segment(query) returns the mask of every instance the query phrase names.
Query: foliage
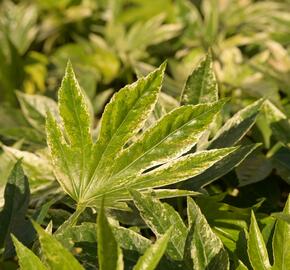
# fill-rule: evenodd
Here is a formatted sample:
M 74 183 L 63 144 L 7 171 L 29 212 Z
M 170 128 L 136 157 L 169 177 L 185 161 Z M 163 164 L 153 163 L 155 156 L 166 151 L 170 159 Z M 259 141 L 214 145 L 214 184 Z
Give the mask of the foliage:
M 0 2 L 0 217 L 0 269 L 161 269 L 171 270 L 182 269 L 289 269 L 290 201 L 289 195 L 290 159 L 290 90 L 289 86 L 290 60 L 289 18 L 290 4 L 288 0 L 270 1 L 240 0 L 236 1 L 208 0 L 100 0 L 73 0 L 27 1 L 5 0 Z

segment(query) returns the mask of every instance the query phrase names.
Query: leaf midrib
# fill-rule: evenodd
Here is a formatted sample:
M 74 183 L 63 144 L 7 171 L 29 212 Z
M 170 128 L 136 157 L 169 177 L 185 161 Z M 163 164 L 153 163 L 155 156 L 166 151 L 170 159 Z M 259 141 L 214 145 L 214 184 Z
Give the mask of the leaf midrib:
M 153 214 L 157 223 L 162 229 L 164 232 L 164 233 L 170 228 L 164 228 L 163 224 L 159 222 L 159 216 L 156 217 L 154 212 L 153 210 Z M 177 252 L 180 256 L 182 259 L 183 253 L 180 253 L 180 250 L 176 248 L 174 243 L 173 242 L 171 237 L 169 241 L 170 243 L 171 241 L 172 245 Z M 152 212 L 152 211 L 149 206 L 148 207 L 146 203 L 145 206 L 145 207 L 147 211 Z M 160 235 L 160 234 L 154 227 L 154 231 L 156 231 L 156 234 Z M 167 209 L 165 207 L 165 212 L 168 213 Z M 144 221 L 146 222 L 147 219 L 145 217 Z M 141 207 L 144 208 L 144 205 Z
M 129 112 L 128 112 L 123 120 L 119 126 L 116 131 L 110 139 L 108 143 L 107 143 L 103 152 L 102 153 L 97 166 L 95 169 L 93 174 L 85 189 L 83 194 L 85 195 L 88 191 L 92 183 L 93 183 L 102 160 L 104 155 L 107 151 L 108 147 L 111 143 L 113 139 L 114 138 L 125 121 L 126 121 L 129 114 L 136 105 L 136 103 L 138 103 L 141 98 L 148 90 L 146 91 L 144 91 L 133 104 L 134 104 L 133 107 L 132 106 Z M 157 95 L 159 91 L 160 87 L 158 87 L 156 93 L 155 91 L 155 95 Z M 155 102 L 150 105 L 153 107 L 157 101 L 156 99 Z M 95 145 L 98 143 L 100 138 L 99 138 Z
M 191 120 L 187 122 L 181 126 L 177 129 L 176 129 L 165 137 L 163 139 L 153 146 L 140 156 L 116 174 L 112 176 L 112 175 L 106 180 L 109 181 L 113 178 L 113 179 L 120 175 L 123 171 L 128 169 L 129 168 L 140 159 L 143 157 L 155 148 L 156 148 L 165 141 L 168 137 L 177 132 L 181 129 L 190 124 L 197 119 L 191 119 Z M 197 117 L 201 117 L 215 109 L 214 108 L 213 106 L 209 111 L 201 113 L 200 115 L 196 116 Z M 162 162 L 167 162 L 173 158 L 175 157 L 173 155 L 173 157 L 169 159 L 164 159 L 166 160 Z M 161 118 L 157 123 L 156 126 L 162 120 Z M 195 134 L 197 134 L 203 132 L 203 130 L 200 131 Z M 148 131 L 149 132 L 151 129 Z M 145 167 L 144 170 L 146 169 Z M 144 135 L 145 137 L 145 134 Z M 192 145 L 191 146 L 192 148 Z
M 80 147 L 80 148 L 82 155 L 82 164 L 81 166 L 82 168 L 80 172 L 80 187 L 78 197 L 81 197 L 84 183 L 83 175 L 85 167 L 85 152 L 84 147 Z M 78 113 L 76 113 L 76 109 L 77 107 L 75 102 L 75 98 L 72 98 L 73 104 L 73 114 L 74 114 L 77 121 L 78 128 L 80 132 L 80 135 L 81 145 L 84 146 L 84 135 L 83 130 L 81 127 L 81 122 Z M 69 90 L 72 97 L 74 97 L 75 96 L 72 89 L 73 86 L 70 80 L 69 84 L 70 84 Z M 74 86 L 78 87 L 78 83 L 72 77 L 72 81 L 74 81 L 76 85 Z M 79 90 L 81 91 L 80 88 Z M 76 187 L 74 188 L 76 189 Z M 76 190 L 74 191 L 76 192 Z

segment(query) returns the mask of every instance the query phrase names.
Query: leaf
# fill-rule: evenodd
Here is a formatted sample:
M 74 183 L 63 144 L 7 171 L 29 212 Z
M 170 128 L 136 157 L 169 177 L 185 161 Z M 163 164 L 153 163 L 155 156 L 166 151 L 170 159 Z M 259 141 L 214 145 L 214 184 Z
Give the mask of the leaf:
M 140 212 L 140 214 L 144 221 L 153 232 L 158 237 L 166 233 L 167 230 L 173 225 L 173 229 L 168 245 L 167 249 L 167 253 L 172 259 L 177 260 L 182 260 L 184 247 L 187 233 L 187 229 L 181 218 L 174 208 L 169 205 L 165 203 L 162 203 L 156 199 L 150 196 L 146 196 L 136 191 L 131 190 L 130 192 L 133 198 L 134 202 L 136 206 Z
M 133 270 L 154 270 L 157 266 L 166 249 L 168 242 L 170 238 L 170 235 L 172 231 L 172 227 L 150 247 L 145 251 L 144 255 L 139 258 L 136 265 L 134 266 Z
M 229 269 L 229 260 L 228 255 L 221 241 L 215 234 L 211 229 L 207 222 L 205 218 L 202 214 L 199 208 L 192 199 L 188 196 L 188 214 L 190 230 L 188 235 L 187 242 L 185 249 L 185 255 L 191 258 L 193 262 L 194 269 L 221 269 L 219 270 Z
M 152 128 L 148 129 L 132 146 L 127 149 L 118 157 L 114 163 L 115 165 L 112 171 L 113 178 L 121 177 L 125 177 L 128 175 L 142 172 L 151 167 L 165 163 L 189 151 L 196 143 L 201 136 L 202 132 L 206 130 L 214 117 L 221 109 L 223 102 L 208 104 L 204 104 L 193 106 L 189 105 L 180 107 L 172 111 L 155 124 Z
M 278 175 L 286 181 L 286 183 L 290 184 L 290 152 L 289 148 L 283 147 L 282 147 L 277 151 L 276 151 L 274 155 L 271 158 L 271 160 L 275 169 L 276 169 Z
M 59 110 L 65 129 L 68 140 L 75 153 L 78 153 L 79 162 L 74 165 L 78 165 L 79 177 L 75 183 L 75 189 L 78 196 L 81 196 L 82 186 L 83 184 L 87 183 L 89 175 L 89 167 L 91 159 L 90 155 L 91 155 L 92 140 L 90 131 L 91 125 L 90 115 L 84 94 L 83 94 L 77 81 L 70 62 L 68 62 L 67 68 L 58 94 L 59 96 Z
M 251 145 L 241 146 L 235 151 L 226 156 L 225 157 L 208 168 L 200 174 L 186 181 L 181 184 L 181 188 L 185 189 L 196 190 L 209 184 L 215 180 L 226 174 L 231 171 L 234 167 L 238 166 L 243 160 L 259 146 L 258 144 Z
M 220 128 L 211 141 L 208 147 L 210 149 L 214 149 L 224 147 L 232 146 L 239 142 L 242 137 L 248 132 L 255 122 L 257 116 L 261 107 L 264 101 L 265 100 L 261 99 L 249 105 L 243 109 L 239 111 L 224 124 L 221 129 Z
M 93 184 L 95 179 L 97 178 L 100 186 L 110 172 L 112 164 L 111 162 L 131 137 L 135 135 L 143 125 L 156 104 L 162 81 L 165 68 L 165 64 L 164 64 L 144 78 L 139 79 L 136 83 L 126 86 L 113 96 L 110 102 L 106 107 L 102 116 L 101 124 L 101 128 L 98 140 L 94 147 L 94 152 L 96 156 L 94 160 L 95 169 L 92 177 L 93 181 L 89 184 Z
M 14 159 L 22 159 L 22 165 L 26 175 L 33 181 L 38 180 L 44 181 L 50 183 L 50 182 L 55 180 L 55 179 L 52 166 L 49 160 L 36 154 L 27 151 L 23 151 L 16 149 L 12 147 L 5 146 L 3 145 L 2 147 L 4 151 L 8 154 Z
M 104 213 L 104 209 L 103 204 L 98 215 L 97 224 L 97 228 L 98 250 L 98 254 L 99 270 L 113 270 L 124 269 L 122 252 L 115 238 L 111 228 L 106 217 Z
M 188 78 L 187 80 L 181 96 L 181 105 L 188 104 L 198 104 L 203 103 L 214 102 L 218 100 L 218 88 L 217 83 L 213 69 L 212 64 L 213 66 L 211 53 L 209 53 L 204 60 L 200 62 L 200 63 Z
M 271 267 L 265 243 L 264 242 L 263 238 L 257 223 L 256 220 L 254 213 L 252 211 L 251 218 L 251 222 L 249 231 L 248 248 L 248 253 L 251 264 L 254 269 L 271 269 Z
M 155 197 L 159 199 L 175 198 L 177 197 L 192 196 L 196 196 L 201 194 L 201 193 L 188 190 L 172 189 L 153 189 L 155 190 L 150 190 L 142 192 L 142 194 L 146 195 L 154 194 Z
M 56 176 L 62 187 L 71 197 L 79 203 L 87 203 L 95 194 L 97 189 L 106 173 L 110 168 L 111 160 L 123 147 L 132 136 L 137 133 L 152 110 L 157 100 L 157 96 L 160 88 L 165 65 L 150 74 L 146 77 L 139 80 L 134 84 L 127 86 L 118 92 L 107 106 L 103 115 L 100 133 L 98 140 L 93 146 L 90 129 L 90 119 L 86 103 L 85 98 L 76 80 L 70 63 L 68 63 L 65 76 L 62 83 L 59 94 L 59 109 L 66 133 L 64 135 L 60 127 L 51 114 L 48 114 L 46 124 L 48 145 L 50 149 L 54 166 Z
M 57 106 L 56 102 L 52 99 L 45 96 L 37 95 L 30 95 L 17 91 L 17 97 L 19 101 L 21 108 L 22 111 L 27 121 L 36 129 L 42 133 L 46 132 L 45 131 L 45 118 L 48 111 L 49 111 L 57 118 L 59 118 L 57 110 Z
M 61 242 L 64 246 L 68 248 L 72 248 L 73 244 L 77 242 L 83 242 L 96 243 L 97 241 L 96 229 L 97 227 L 95 223 L 90 223 L 86 222 L 77 226 L 73 226 L 68 228 L 62 232 L 56 235 L 57 240 Z M 127 250 L 137 251 L 139 253 L 144 253 L 146 249 L 151 245 L 151 241 L 139 234 L 130 229 L 116 225 L 110 224 L 114 237 L 119 244 L 122 249 Z
M 44 260 L 48 268 L 58 270 L 58 269 L 65 270 L 74 269 L 78 270 L 82 270 L 84 269 L 80 264 L 69 251 L 64 248 L 55 238 L 43 229 L 37 223 L 33 222 L 34 227 L 38 234 L 42 252 Z
M 273 134 L 277 140 L 287 144 L 290 142 L 290 138 L 289 133 L 290 129 L 290 125 L 286 115 L 279 109 L 270 101 L 266 100 L 264 105 L 263 108 L 263 112 L 265 116 Z
M 20 267 L 21 270 L 31 269 L 32 270 L 45 270 L 47 269 L 43 263 L 41 261 L 31 250 L 24 246 L 21 242 L 17 240 L 17 238 L 12 235 L 13 242 L 15 247 Z
M 213 165 L 238 149 L 239 148 L 231 147 L 233 148 L 228 148 L 212 150 L 208 151 L 201 151 L 196 153 L 183 156 L 173 161 L 168 164 L 163 165 L 154 170 L 137 177 L 131 185 L 132 188 L 161 187 L 159 186 L 165 185 L 174 184 L 198 175 L 200 174 Z
M 278 219 L 276 223 L 275 228 L 273 239 L 273 248 L 274 262 L 273 269 L 285 270 L 290 268 L 290 252 L 289 254 L 290 248 L 290 223 L 280 219 Z M 286 203 L 283 212 L 283 214 L 290 216 L 290 196 L 288 196 L 288 199 Z
M 122 249 L 136 251 L 140 253 L 144 253 L 147 248 L 149 248 L 151 241 L 139 234 L 130 229 L 128 229 L 124 227 L 118 226 L 114 226 L 113 224 L 112 229 L 115 237 Z
M 238 262 L 238 266 L 234 269 L 237 270 L 248 270 L 248 269 L 243 263 L 240 259 Z
M 286 214 L 282 212 L 277 212 L 279 213 L 272 213 L 271 216 L 279 220 L 281 220 L 290 224 L 290 214 Z
M 271 161 L 265 156 L 260 152 L 256 151 L 247 157 L 235 170 L 239 181 L 239 186 L 243 186 L 258 182 L 264 179 L 269 176 L 272 171 L 273 167 Z
M 12 233 L 25 244 L 30 243 L 32 239 L 34 234 L 33 229 L 29 220 L 26 220 L 26 214 L 29 202 L 30 193 L 29 188 L 28 180 L 24 175 L 23 171 L 21 167 L 21 162 L 19 159 L 14 166 L 8 179 L 5 189 L 4 195 L 5 203 L 2 211 L 0 214 L 0 248 L 5 248 L 5 256 L 10 257 L 12 254 L 13 248 L 12 241 L 10 235 Z

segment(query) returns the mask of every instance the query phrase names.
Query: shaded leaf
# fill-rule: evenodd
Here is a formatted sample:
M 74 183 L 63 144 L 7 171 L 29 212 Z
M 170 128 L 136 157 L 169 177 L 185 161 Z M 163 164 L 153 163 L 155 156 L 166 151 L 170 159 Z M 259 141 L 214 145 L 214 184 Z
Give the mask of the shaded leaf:
M 122 252 L 115 238 L 111 228 L 106 217 L 104 213 L 104 209 L 103 204 L 98 215 L 97 224 L 97 228 L 98 250 L 98 254 L 99 270 L 116 270 L 120 269 L 124 269 Z
M 13 242 L 15 247 L 20 267 L 21 270 L 25 270 L 29 269 L 34 270 L 45 270 L 47 269 L 43 263 L 41 261 L 31 250 L 26 247 L 20 242 L 17 239 L 17 238 L 12 235 Z
M 251 145 L 241 146 L 235 151 L 226 156 L 225 157 L 208 168 L 200 174 L 181 184 L 182 189 L 191 189 L 196 190 L 209 184 L 215 180 L 226 174 L 231 171 L 234 167 L 238 166 L 243 160 L 259 146 L 258 144 Z
M 133 270 L 154 270 L 158 264 L 166 249 L 168 242 L 170 238 L 170 235 L 172 231 L 172 228 L 171 228 L 162 236 L 152 245 L 145 251 L 144 255 L 143 255 L 138 259 L 137 263 L 134 267 Z
M 56 269 L 67 270 L 71 269 L 82 270 L 84 269 L 71 253 L 62 246 L 53 236 L 48 233 L 43 229 L 37 223 L 33 223 L 34 227 L 38 234 L 42 252 L 44 260 L 47 266 L 51 269 Z
M 239 111 L 224 124 L 218 131 L 215 135 L 213 139 L 212 139 L 208 148 L 212 149 L 231 146 L 235 145 L 249 130 L 255 122 L 257 116 L 262 105 L 265 100 L 261 99 L 249 105 L 243 109 Z
M 193 261 L 194 269 L 221 269 L 219 270 L 229 269 L 229 260 L 228 255 L 221 241 L 215 234 L 211 229 L 202 213 L 199 208 L 192 199 L 188 197 L 187 204 L 188 202 L 188 211 L 190 230 L 187 239 L 187 244 L 185 248 L 185 256 L 190 257 Z
M 181 218 L 177 212 L 175 211 L 173 207 L 165 203 L 162 203 L 156 199 L 150 196 L 146 196 L 136 191 L 131 190 L 131 194 L 133 198 L 134 202 L 136 206 L 139 210 L 142 217 L 144 221 L 157 237 L 159 237 L 167 232 L 166 231 L 173 225 L 172 233 L 169 241 L 167 249 L 167 253 L 172 259 L 177 260 L 182 260 L 183 256 L 183 251 L 185 243 L 187 233 L 187 229 Z
M 34 234 L 30 221 L 26 219 L 26 214 L 28 207 L 30 195 L 28 180 L 25 176 L 21 167 L 21 162 L 19 159 L 14 166 L 8 179 L 5 189 L 4 195 L 5 203 L 3 209 L 0 214 L 0 248 L 5 248 L 5 256 L 9 257 L 12 255 L 13 247 L 12 241 L 10 235 L 11 233 L 15 235 L 19 240 L 25 244 L 29 244 L 32 239 Z
M 278 219 L 276 223 L 275 228 L 273 239 L 273 248 L 274 262 L 273 269 L 285 270 L 290 268 L 290 225 L 289 221 L 290 209 L 290 196 L 288 196 L 288 199 L 285 205 L 283 212 L 283 214 L 288 215 L 288 222 Z

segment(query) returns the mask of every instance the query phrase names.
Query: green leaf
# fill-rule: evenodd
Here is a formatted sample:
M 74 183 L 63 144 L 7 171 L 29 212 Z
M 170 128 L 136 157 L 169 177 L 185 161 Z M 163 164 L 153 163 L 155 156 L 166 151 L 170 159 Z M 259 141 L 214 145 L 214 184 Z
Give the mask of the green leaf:
M 73 244 L 77 242 L 83 242 L 96 243 L 97 241 L 96 229 L 97 227 L 95 223 L 89 223 L 85 222 L 77 226 L 73 226 L 68 228 L 62 232 L 56 235 L 57 240 L 61 242 L 64 246 L 68 248 L 72 248 Z M 141 254 L 145 252 L 145 250 L 151 245 L 151 241 L 139 234 L 130 229 L 116 225 L 110 224 L 113 233 L 116 240 L 119 244 L 122 249 L 136 251 Z
M 258 182 L 264 179 L 269 176 L 273 169 L 273 167 L 271 161 L 262 153 L 258 151 L 256 151 L 250 155 L 235 169 L 239 182 L 239 186 L 243 186 Z
M 278 219 L 276 223 L 275 228 L 273 239 L 273 248 L 274 262 L 273 269 L 282 270 L 290 269 L 290 223 L 283 220 Z M 289 215 L 290 213 L 290 196 L 288 196 L 288 199 L 284 208 L 283 213 L 284 214 Z
M 248 269 L 243 263 L 240 259 L 238 262 L 238 266 L 234 269 L 237 270 L 248 270 Z
M 238 149 L 239 148 L 234 147 L 228 148 L 212 150 L 208 151 L 201 151 L 196 153 L 183 156 L 167 164 L 161 166 L 154 170 L 135 178 L 132 182 L 131 187 L 134 188 L 159 187 L 165 185 L 174 184 L 198 175 L 200 174 L 213 165 Z
M 148 248 L 144 254 L 144 255 L 139 258 L 137 263 L 134 267 L 133 270 L 154 270 L 157 266 L 166 249 L 168 242 L 170 238 L 170 235 L 172 231 L 172 226 L 166 233 L 155 242 L 152 246 Z
M 34 235 L 32 226 L 29 220 L 26 219 L 26 214 L 29 203 L 30 193 L 29 188 L 29 184 L 27 179 L 24 175 L 23 171 L 21 167 L 21 162 L 19 159 L 14 166 L 8 179 L 5 189 L 4 195 L 5 203 L 2 211 L 0 214 L 0 248 L 5 248 L 5 256 L 11 256 L 13 249 L 12 241 L 10 235 L 12 233 L 25 244 L 29 244 Z
M 90 127 L 90 119 L 85 98 L 76 80 L 70 63 L 68 63 L 65 76 L 62 83 L 59 94 L 59 110 L 64 125 L 65 133 L 63 133 L 61 128 L 49 112 L 46 123 L 47 137 L 56 176 L 62 187 L 70 196 L 80 204 L 87 203 L 97 194 L 101 196 L 104 195 L 98 193 L 99 186 L 102 185 L 102 180 L 110 170 L 111 161 L 122 149 L 129 139 L 138 132 L 153 109 L 160 89 L 165 66 L 164 65 L 144 78 L 142 78 L 135 83 L 124 88 L 117 93 L 106 107 L 102 119 L 101 130 L 97 141 L 94 145 L 92 141 Z
M 2 147 L 4 151 L 12 157 L 12 159 L 16 160 L 18 159 L 22 159 L 22 166 L 24 170 L 26 175 L 28 176 L 30 180 L 30 184 L 34 184 L 32 182 L 36 180 L 40 180 L 43 182 L 50 183 L 55 180 L 55 175 L 54 177 L 52 165 L 49 160 L 45 156 L 41 156 L 27 151 L 22 151 L 12 147 L 5 146 L 3 145 Z
M 66 134 L 71 147 L 74 153 L 78 155 L 79 162 L 74 164 L 74 170 L 80 171 L 75 184 L 75 189 L 77 193 L 77 196 L 81 196 L 82 188 L 89 180 L 89 174 L 91 158 L 92 139 L 90 130 L 91 128 L 91 121 L 89 112 L 85 97 L 77 81 L 70 62 L 68 63 L 65 74 L 58 94 L 59 100 L 59 110 L 65 129 Z
M 200 63 L 188 78 L 187 80 L 181 96 L 181 105 L 188 104 L 198 104 L 203 103 L 214 102 L 218 100 L 218 87 L 217 83 L 213 69 L 213 65 L 211 53 L 208 54 L 204 60 L 200 62 Z
M 104 213 L 104 209 L 103 204 L 98 215 L 97 224 L 97 228 L 98 250 L 98 254 L 99 270 L 119 270 L 124 269 L 122 252 L 115 238 L 111 228 L 106 217 Z
M 290 214 L 286 214 L 282 212 L 277 212 L 279 213 L 272 213 L 271 216 L 279 220 L 281 220 L 290 224 Z
M 151 241 L 139 234 L 130 229 L 128 229 L 124 227 L 118 226 L 114 226 L 113 224 L 112 229 L 115 237 L 122 249 L 136 251 L 140 253 L 144 253 L 147 248 L 149 248 Z
M 53 236 L 48 233 L 43 229 L 38 224 L 34 222 L 33 225 L 38 234 L 42 252 L 44 259 L 45 262 L 48 267 L 48 268 L 58 270 L 70 270 L 68 269 L 82 270 L 84 269 L 80 264 L 69 251 L 62 246 Z
M 60 127 L 52 116 L 52 115 L 48 113 L 46 121 L 47 141 L 51 154 L 54 167 L 54 172 L 60 184 L 64 191 L 70 195 L 74 200 L 78 201 L 78 192 L 76 186 L 79 180 L 78 170 L 74 169 L 79 165 L 79 156 L 71 149 L 69 147 L 65 140 Z
M 21 270 L 25 270 L 29 269 L 34 270 L 45 270 L 47 269 L 43 263 L 41 261 L 31 250 L 24 246 L 21 242 L 17 240 L 17 238 L 12 235 L 13 242 L 15 247 L 20 267 Z
M 124 177 L 144 171 L 149 168 L 169 161 L 187 152 L 196 144 L 202 133 L 204 131 L 208 128 L 214 117 L 221 109 L 224 103 L 224 101 L 210 104 L 204 104 L 193 106 L 189 105 L 180 107 L 172 111 L 155 124 L 152 128 L 148 129 L 133 145 L 124 151 L 114 163 L 115 165 L 111 174 L 113 178 Z
M 190 229 L 187 240 L 185 250 L 185 256 L 190 257 L 193 261 L 194 269 L 200 270 L 205 269 L 221 269 L 219 270 L 229 269 L 229 260 L 228 255 L 224 247 L 222 242 L 215 234 L 211 229 L 202 213 L 199 208 L 192 199 L 188 196 L 188 214 Z
M 87 190 L 90 195 L 90 185 L 94 185 L 95 179 L 98 179 L 98 185 L 104 184 L 106 177 L 110 174 L 112 163 L 116 156 L 122 149 L 129 139 L 137 133 L 143 125 L 154 108 L 157 101 L 162 81 L 165 68 L 165 63 L 151 73 L 146 77 L 139 79 L 136 83 L 126 86 L 113 96 L 110 102 L 106 107 L 102 116 L 101 124 L 101 128 L 98 140 L 94 147 L 94 152 L 95 156 L 94 163 L 95 167 L 90 184 L 87 189 Z
M 277 140 L 287 144 L 290 142 L 290 138 L 289 134 L 290 130 L 290 125 L 286 115 L 279 109 L 270 101 L 266 100 L 264 105 L 263 107 L 263 111 L 269 125 L 273 134 L 276 138 Z
M 258 144 L 251 145 L 241 146 L 235 151 L 226 156 L 225 157 L 208 168 L 200 174 L 196 176 L 181 184 L 182 189 L 198 190 L 200 188 L 205 186 L 224 175 L 231 171 L 235 167 L 239 165 L 243 160 L 259 146 Z
M 150 229 L 154 232 L 154 234 L 158 237 L 166 233 L 166 232 L 173 224 L 173 229 L 168 245 L 167 249 L 167 253 L 172 259 L 177 260 L 182 260 L 184 247 L 187 233 L 187 229 L 181 218 L 174 208 L 169 205 L 165 203 L 161 203 L 158 199 L 156 199 L 151 196 L 146 196 L 136 191 L 130 191 L 136 206 L 139 209 L 141 216 Z
M 249 231 L 248 248 L 248 253 L 251 264 L 254 269 L 271 269 L 271 267 L 265 243 L 264 242 L 263 238 L 257 223 L 254 213 L 252 211 L 251 218 L 251 222 Z
M 232 146 L 239 142 L 242 137 L 248 132 L 255 122 L 257 116 L 262 105 L 265 100 L 261 99 L 249 105 L 243 109 L 239 111 L 224 124 L 221 129 L 218 130 L 213 139 L 212 139 L 208 148 L 211 149 Z
M 23 93 L 19 91 L 17 91 L 17 97 L 19 101 L 21 108 L 22 111 L 26 119 L 34 128 L 43 133 L 45 132 L 45 118 L 48 111 L 50 111 L 55 117 L 59 118 L 57 110 L 57 106 L 56 102 L 52 99 L 45 96 L 37 95 L 31 95 Z

